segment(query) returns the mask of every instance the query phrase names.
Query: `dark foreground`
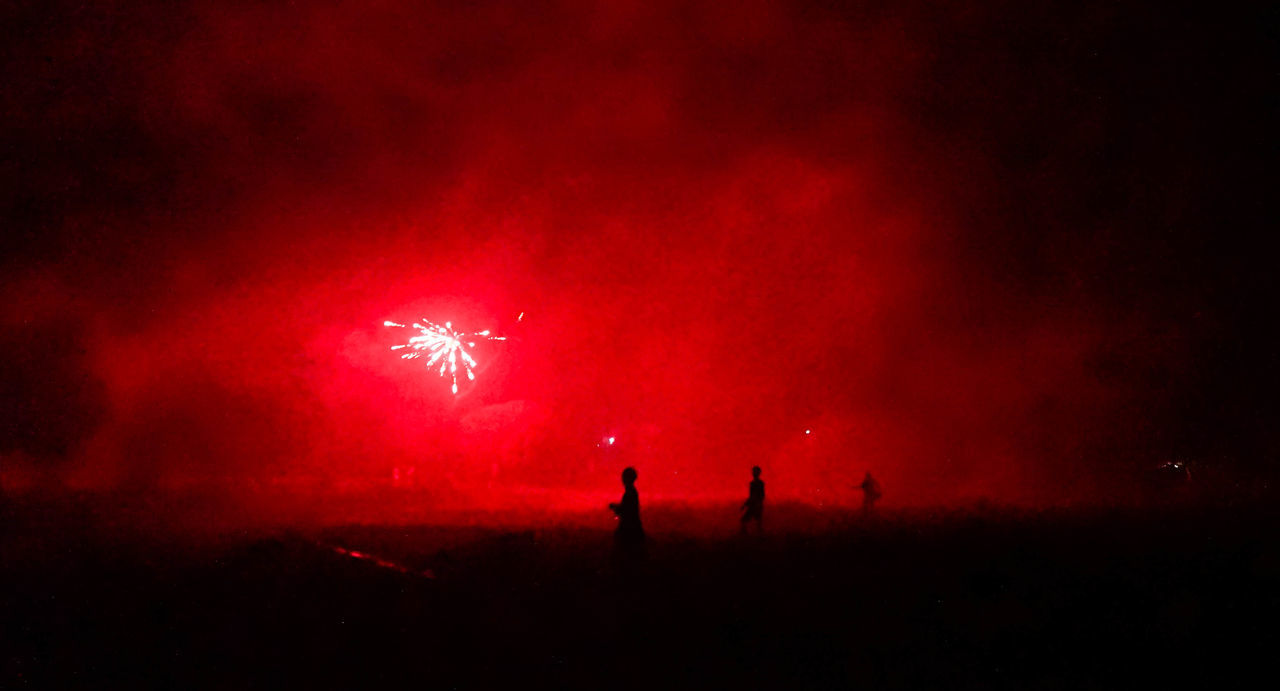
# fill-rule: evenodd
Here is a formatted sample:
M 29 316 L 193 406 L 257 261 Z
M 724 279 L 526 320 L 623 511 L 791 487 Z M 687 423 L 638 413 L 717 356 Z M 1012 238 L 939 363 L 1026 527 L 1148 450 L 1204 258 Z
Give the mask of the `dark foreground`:
M 836 517 L 818 530 L 777 531 L 762 538 L 652 535 L 646 556 L 628 560 L 612 552 L 609 535 L 597 529 L 562 527 L 528 532 L 453 528 L 355 527 L 193 539 L 106 537 L 101 531 L 40 531 L 34 514 L 9 511 L 0 570 L 0 688 L 366 688 L 389 685 L 417 688 L 1145 688 L 1160 684 L 1209 687 L 1243 681 L 1274 654 L 1273 632 L 1280 612 L 1280 559 L 1276 515 L 1268 510 L 1179 510 L 1021 515 L 991 513 L 930 516 Z M 341 554 L 334 546 L 375 556 L 387 563 Z

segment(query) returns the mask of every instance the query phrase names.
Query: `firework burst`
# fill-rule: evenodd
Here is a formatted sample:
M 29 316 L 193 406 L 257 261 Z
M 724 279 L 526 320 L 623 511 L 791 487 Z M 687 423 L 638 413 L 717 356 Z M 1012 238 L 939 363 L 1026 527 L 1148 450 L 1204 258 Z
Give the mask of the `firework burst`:
M 474 369 L 478 364 L 466 349 L 475 347 L 477 340 L 507 340 L 503 337 L 492 336 L 488 330 L 471 333 L 461 333 L 454 330 L 450 321 L 441 326 L 423 318 L 422 323 L 415 322 L 410 326 L 390 321 L 384 321 L 384 327 L 414 328 L 420 333 L 403 344 L 392 346 L 392 350 L 409 349 L 400 358 L 408 360 L 426 358 L 427 370 L 436 370 L 441 377 L 449 377 L 452 381 L 452 391 L 455 396 L 458 392 L 458 371 L 460 367 L 468 380 L 475 381 Z

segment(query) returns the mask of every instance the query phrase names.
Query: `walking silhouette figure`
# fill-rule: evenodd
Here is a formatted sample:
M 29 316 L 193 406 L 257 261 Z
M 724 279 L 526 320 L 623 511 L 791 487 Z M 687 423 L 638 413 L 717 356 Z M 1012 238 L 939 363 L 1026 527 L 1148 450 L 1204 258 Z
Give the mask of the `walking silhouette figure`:
M 764 482 L 760 479 L 761 471 L 760 466 L 752 466 L 753 479 L 749 484 L 749 496 L 742 506 L 741 526 L 742 532 L 746 532 L 750 521 L 755 521 L 758 532 L 762 532 L 762 518 L 765 496 L 765 489 Z
M 630 466 L 623 470 L 621 477 L 625 489 L 620 503 L 610 503 L 610 508 L 617 516 L 618 524 L 615 536 L 617 543 L 621 546 L 635 546 L 643 544 L 645 537 L 639 514 L 640 505 L 635 483 L 637 476 L 636 470 Z
M 882 495 L 880 484 L 867 472 L 862 483 L 859 487 L 864 493 L 862 507 L 864 513 L 870 513 L 872 510 L 876 501 L 880 499 Z

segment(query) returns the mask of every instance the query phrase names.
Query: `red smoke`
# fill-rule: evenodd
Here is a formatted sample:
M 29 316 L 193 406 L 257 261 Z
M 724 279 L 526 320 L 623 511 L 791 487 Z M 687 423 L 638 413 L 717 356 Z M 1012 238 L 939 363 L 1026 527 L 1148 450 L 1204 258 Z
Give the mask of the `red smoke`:
M 973 500 L 1042 501 L 1072 497 L 1121 472 L 1159 411 L 1147 386 L 1105 376 L 1112 345 L 1145 338 L 1134 356 L 1177 369 L 1183 358 L 1181 333 L 1097 297 L 1076 246 L 1038 247 L 1032 264 L 1016 252 L 1036 229 L 1003 207 L 1016 184 L 981 135 L 1000 138 L 1002 125 L 944 112 L 976 78 L 963 72 L 952 87 L 941 55 L 957 49 L 924 10 L 835 13 L 789 5 L 567 3 L 542 11 L 517 3 L 425 8 L 418 3 L 337 2 L 322 7 L 203 4 L 170 18 L 107 8 L 53 38 L 67 61 L 88 60 L 75 48 L 112 55 L 102 76 L 115 100 L 66 94 L 57 109 L 59 129 L 93 133 L 104 108 L 134 138 L 84 155 L 104 167 L 91 173 L 76 157 L 48 175 L 106 176 L 133 193 L 66 201 L 46 256 L 4 283 L 7 327 L 70 324 L 82 354 L 55 362 L 94 385 L 96 412 L 56 462 L 15 450 L 9 463 L 71 486 L 164 488 L 206 485 L 234 488 L 292 483 L 333 490 L 413 481 L 462 506 L 493 507 L 516 494 L 563 506 L 590 492 L 616 493 L 619 468 L 636 465 L 646 497 L 715 498 L 742 494 L 752 464 L 764 466 L 771 497 L 848 503 L 866 470 L 881 478 L 889 504 Z M 510 338 L 480 346 L 478 378 L 452 397 L 447 382 L 388 350 L 398 337 L 380 325 L 424 317 Z M 1096 118 L 1084 104 L 1072 137 L 1088 142 Z M 995 19 L 965 15 L 948 19 L 990 29 Z

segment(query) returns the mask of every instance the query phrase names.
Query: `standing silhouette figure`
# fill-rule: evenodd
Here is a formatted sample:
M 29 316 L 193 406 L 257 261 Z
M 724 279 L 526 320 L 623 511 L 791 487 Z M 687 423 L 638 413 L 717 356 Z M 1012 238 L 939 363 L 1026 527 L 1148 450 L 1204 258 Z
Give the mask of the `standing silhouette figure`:
M 862 509 L 864 513 L 870 513 L 872 510 L 876 501 L 880 499 L 882 495 L 880 484 L 867 472 L 862 483 L 859 487 L 864 493 L 862 505 Z
M 633 467 L 628 467 L 623 470 L 621 477 L 625 489 L 620 503 L 610 503 L 610 508 L 615 514 L 618 520 L 618 524 L 615 536 L 618 545 L 627 547 L 643 545 L 645 537 L 639 514 L 639 499 L 635 484 L 637 473 Z
M 752 466 L 752 473 L 753 478 L 749 485 L 749 496 L 742 506 L 741 529 L 744 534 L 747 530 L 748 522 L 755 520 L 757 531 L 762 533 L 762 518 L 765 496 L 765 483 L 760 479 L 761 471 L 760 466 Z

